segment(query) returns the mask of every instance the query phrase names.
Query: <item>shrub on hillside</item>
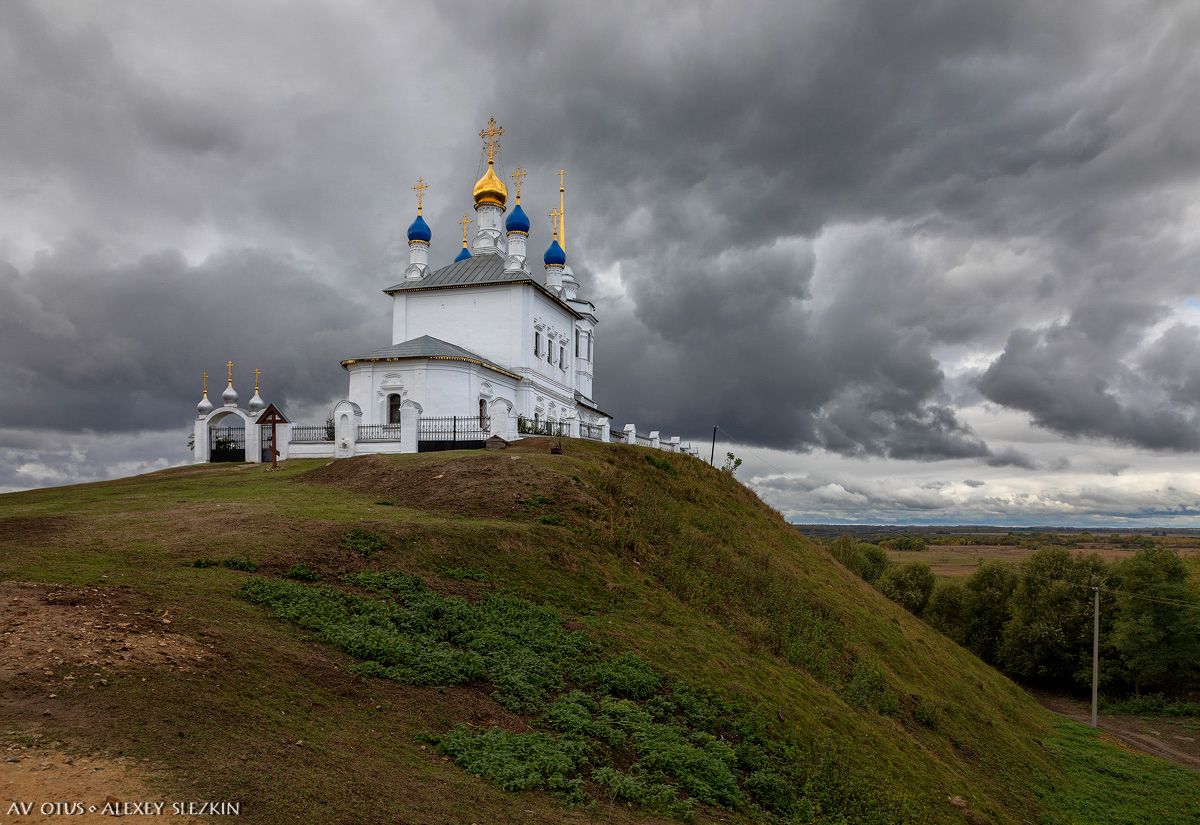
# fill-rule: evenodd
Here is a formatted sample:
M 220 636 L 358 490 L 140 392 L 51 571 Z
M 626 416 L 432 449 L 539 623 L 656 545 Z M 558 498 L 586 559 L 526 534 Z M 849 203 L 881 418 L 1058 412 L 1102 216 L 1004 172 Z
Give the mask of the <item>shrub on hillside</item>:
M 297 564 L 290 567 L 285 573 L 285 577 L 303 581 L 315 581 L 320 577 L 313 569 L 306 565 L 302 564 Z
M 255 572 L 257 568 L 255 563 L 243 557 L 235 557 L 226 558 L 222 561 L 222 565 L 226 568 L 246 572 Z
M 364 557 L 372 555 L 377 552 L 387 548 L 387 543 L 384 538 L 372 532 L 357 527 L 350 530 L 343 538 L 343 546 L 356 552 Z
M 969 634 L 973 609 L 971 594 L 963 583 L 955 581 L 942 581 L 937 583 L 923 614 L 923 618 L 937 630 L 961 645 L 966 646 Z
M 848 535 L 842 535 L 829 544 L 829 552 L 842 564 L 868 582 L 874 584 L 890 564 L 886 552 L 879 546 L 859 541 Z
M 992 663 L 996 663 L 1004 627 L 1011 616 L 1011 597 L 1017 585 L 1017 573 L 1008 565 L 992 560 L 983 563 L 966 581 L 965 587 L 969 595 L 969 614 L 964 644 L 983 660 Z
M 920 616 L 924 610 L 934 590 L 935 578 L 930 567 L 926 563 L 916 562 L 900 566 L 893 566 L 884 571 L 880 578 L 877 586 L 884 595 L 900 604 L 914 614 Z

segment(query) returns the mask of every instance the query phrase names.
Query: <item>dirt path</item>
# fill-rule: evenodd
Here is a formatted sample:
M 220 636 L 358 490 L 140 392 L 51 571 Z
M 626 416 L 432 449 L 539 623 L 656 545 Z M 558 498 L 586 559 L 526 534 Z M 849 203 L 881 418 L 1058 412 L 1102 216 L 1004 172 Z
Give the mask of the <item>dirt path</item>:
M 79 702 L 91 691 L 106 689 L 114 672 L 186 671 L 203 666 L 213 657 L 209 649 L 189 636 L 171 631 L 172 615 L 152 609 L 129 588 L 74 587 L 36 583 L 0 582 L 0 693 L 10 705 L 8 711 L 20 709 L 0 733 L 0 824 L 70 821 L 75 822 L 111 822 L 113 816 L 156 816 L 177 823 L 198 821 L 173 809 L 172 802 L 155 791 L 159 779 L 150 766 L 91 750 L 80 744 L 48 738 L 41 722 L 70 720 Z
M 60 822 L 64 819 L 78 823 L 111 823 L 114 816 L 159 818 L 172 823 L 195 823 L 199 820 L 180 814 L 173 801 L 151 790 L 152 784 L 142 767 L 133 761 L 99 754 L 81 755 L 63 749 L 62 743 L 44 742 L 36 734 L 8 731 L 0 737 L 0 824 Z
M 1115 716 L 1101 714 L 1099 720 L 1101 730 L 1129 748 L 1147 753 L 1200 771 L 1200 720 L 1183 717 L 1157 717 Z M 1090 724 L 1090 705 L 1072 698 L 1039 693 L 1034 696 L 1044 706 L 1075 721 Z

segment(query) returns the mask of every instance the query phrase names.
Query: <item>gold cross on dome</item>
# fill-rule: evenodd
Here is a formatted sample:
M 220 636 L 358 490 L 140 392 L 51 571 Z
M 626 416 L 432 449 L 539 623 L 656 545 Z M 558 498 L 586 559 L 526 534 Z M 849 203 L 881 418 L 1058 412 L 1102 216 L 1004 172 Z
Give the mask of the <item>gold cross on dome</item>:
M 527 174 L 526 170 L 519 166 L 518 165 L 510 177 L 514 181 L 516 189 L 516 197 L 518 204 L 520 200 L 522 183 Z
M 423 206 L 423 192 L 429 188 L 429 184 L 424 181 L 423 178 L 419 177 L 417 182 L 411 187 L 417 194 L 417 209 L 418 215 L 421 215 Z
M 465 213 L 459 221 L 463 229 L 463 243 L 465 248 L 467 243 L 468 225 L 473 222 Z
M 208 376 L 206 371 L 202 371 L 202 390 L 204 395 L 208 394 L 207 393 L 207 380 Z
M 560 213 L 557 207 L 548 212 L 548 216 L 552 218 L 553 228 L 553 239 L 558 240 L 558 221 Z
M 232 384 L 232 371 L 234 364 L 233 360 L 229 360 L 226 364 L 228 373 L 228 378 L 227 376 L 228 383 Z
M 502 127 L 497 126 L 495 119 L 489 117 L 488 127 L 480 132 L 480 137 L 486 141 L 488 158 L 489 164 L 492 164 L 498 147 L 498 138 L 503 135 L 504 131 Z
M 259 391 L 261 371 L 258 367 L 254 370 L 255 376 L 255 391 L 256 395 Z

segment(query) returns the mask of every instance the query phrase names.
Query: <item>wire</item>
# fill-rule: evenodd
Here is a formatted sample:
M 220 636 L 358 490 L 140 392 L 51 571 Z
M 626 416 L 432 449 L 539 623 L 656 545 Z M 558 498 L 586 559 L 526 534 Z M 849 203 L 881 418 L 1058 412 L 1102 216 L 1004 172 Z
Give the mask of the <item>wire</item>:
M 1154 596 L 1096 585 L 1088 584 L 1050 577 L 1040 576 L 1024 572 L 1018 572 L 1020 576 L 1046 582 L 1055 583 L 1092 590 L 1098 590 L 1105 593 L 1184 607 L 1200 611 L 1200 603 Z

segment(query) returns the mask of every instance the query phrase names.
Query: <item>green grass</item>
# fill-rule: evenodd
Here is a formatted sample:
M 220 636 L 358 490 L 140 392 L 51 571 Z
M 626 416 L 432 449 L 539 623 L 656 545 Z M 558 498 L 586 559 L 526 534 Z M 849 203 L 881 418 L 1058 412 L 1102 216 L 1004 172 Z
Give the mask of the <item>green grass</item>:
M 670 815 L 689 816 L 698 804 L 743 811 L 792 812 L 804 806 L 828 815 L 849 816 L 849 809 L 828 809 L 828 784 L 842 781 L 812 772 L 804 742 L 770 734 L 768 720 L 730 702 L 670 679 L 627 651 L 608 656 L 586 634 L 565 629 L 559 615 L 527 600 L 494 593 L 477 602 L 436 594 L 416 577 L 397 571 L 346 575 L 343 583 L 391 598 L 368 597 L 329 586 L 313 587 L 257 577 L 242 585 L 239 596 L 318 636 L 358 660 L 353 672 L 410 684 L 447 686 L 472 682 L 488 682 L 496 702 L 542 730 L 521 734 L 497 728 L 475 732 L 460 725 L 444 735 L 425 737 L 464 769 L 490 779 L 506 790 L 545 789 L 579 805 L 593 799 L 583 783 L 590 777 L 615 800 L 649 807 Z M 906 801 L 877 792 L 852 800 L 857 822 L 893 822 Z
M 1044 742 L 1047 750 L 1063 768 L 1063 778 L 1046 786 L 1043 791 L 1047 809 L 1042 820 L 1046 825 L 1091 825 L 1095 823 L 1126 823 L 1130 825 L 1155 825 L 1159 823 L 1200 821 L 1200 796 L 1196 795 L 1197 774 L 1194 770 L 1166 763 L 1151 756 L 1129 753 L 1104 740 L 1096 730 L 1066 720 L 1056 722 L 1054 734 Z
M 288 461 L 274 474 L 249 465 L 181 468 L 132 479 L 0 496 L 0 578 L 108 587 L 149 616 L 171 611 L 171 630 L 191 636 L 212 651 L 212 662 L 188 672 L 104 670 L 106 689 L 61 691 L 58 714 L 44 718 L 36 687 L 14 678 L 0 712 L 7 730 L 35 724 L 66 741 L 149 760 L 174 796 L 244 800 L 247 821 L 458 821 L 467 809 L 476 821 L 635 822 L 679 815 L 688 806 L 697 821 L 863 821 L 891 810 L 895 821 L 960 823 L 964 815 L 946 800 L 957 795 L 993 823 L 1140 822 L 1101 802 L 1153 790 L 1157 822 L 1193 822 L 1198 776 L 1070 731 L 1007 679 L 921 623 L 815 547 L 733 479 L 683 455 L 653 455 L 669 472 L 632 447 L 564 441 L 565 456 L 512 447 L 501 457 L 481 451 L 379 458 L 376 473 L 391 467 L 428 477 L 478 471 L 489 480 L 487 499 L 423 510 L 400 484 L 359 492 L 312 481 L 326 461 Z M 260 581 L 310 592 L 334 592 L 390 607 L 347 607 L 318 629 L 235 595 L 244 584 Z M 488 657 L 512 635 L 472 641 L 421 625 L 436 607 L 482 615 L 519 635 L 547 634 L 543 659 Z M 492 773 L 523 761 L 540 779 L 514 797 Z M 235 557 L 255 565 L 258 573 L 192 564 Z M 728 706 L 759 727 L 720 727 Z M 588 761 L 560 768 L 579 740 L 588 746 Z M 658 707 L 680 687 L 707 700 L 674 699 L 674 709 Z M 729 753 L 700 734 L 733 748 L 732 786 L 721 771 Z M 285 578 L 298 567 L 313 571 L 321 584 Z M 591 802 L 584 806 L 565 784 L 574 778 Z

